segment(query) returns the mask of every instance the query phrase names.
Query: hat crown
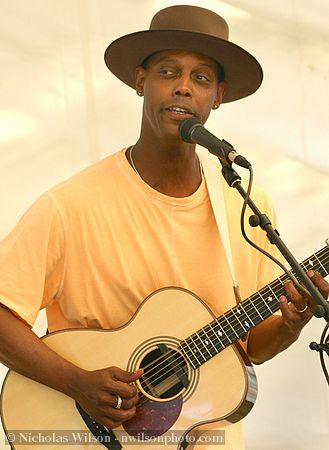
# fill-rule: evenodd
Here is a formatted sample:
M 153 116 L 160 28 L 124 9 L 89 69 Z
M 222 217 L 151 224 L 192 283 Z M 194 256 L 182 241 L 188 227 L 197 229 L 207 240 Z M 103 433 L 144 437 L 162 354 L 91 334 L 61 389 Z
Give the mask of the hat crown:
M 229 38 L 229 28 L 227 22 L 222 17 L 210 10 L 200 7 L 184 5 L 178 5 L 163 9 L 156 13 L 151 22 L 150 26 L 150 30 L 177 30 L 198 33 L 207 34 L 214 37 L 226 40 Z
M 105 53 L 105 61 L 109 69 L 120 79 L 132 88 L 136 87 L 136 67 L 142 65 L 146 58 L 155 53 L 167 50 L 178 50 L 194 52 L 211 58 L 219 64 L 223 70 L 226 83 L 226 88 L 222 103 L 230 102 L 250 95 L 257 90 L 263 80 L 263 74 L 261 66 L 253 56 L 241 47 L 229 41 L 229 28 L 227 22 L 220 16 L 212 11 L 201 7 L 186 5 L 177 5 L 160 10 L 154 15 L 149 29 L 128 34 L 117 39 L 108 46 Z

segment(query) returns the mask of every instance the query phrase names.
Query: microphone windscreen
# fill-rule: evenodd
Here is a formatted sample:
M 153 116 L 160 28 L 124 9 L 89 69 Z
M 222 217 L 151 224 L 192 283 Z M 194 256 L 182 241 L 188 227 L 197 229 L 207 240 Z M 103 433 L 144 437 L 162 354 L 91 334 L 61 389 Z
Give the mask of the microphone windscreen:
M 183 141 L 190 143 L 194 142 L 191 138 L 191 134 L 196 125 L 197 126 L 202 125 L 202 124 L 199 119 L 195 117 L 193 117 L 182 120 L 179 125 L 179 132 L 181 137 Z

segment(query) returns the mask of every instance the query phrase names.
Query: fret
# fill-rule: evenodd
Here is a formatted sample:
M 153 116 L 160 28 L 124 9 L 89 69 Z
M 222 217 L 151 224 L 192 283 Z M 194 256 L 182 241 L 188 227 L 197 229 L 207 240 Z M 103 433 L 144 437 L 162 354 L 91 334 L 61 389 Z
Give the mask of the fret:
M 244 307 L 244 302 L 243 302 L 241 303 L 240 304 L 240 305 L 245 313 L 250 322 L 255 326 L 253 323 L 253 322 L 246 311 Z M 248 330 L 251 328 L 250 323 L 246 320 L 244 320 L 244 326 L 245 324 Z M 246 302 L 247 304 L 247 301 Z
M 303 271 L 307 271 L 308 270 L 306 264 L 307 263 L 302 262 L 301 264 L 300 262 L 300 266 L 303 267 L 301 268 L 305 270 Z
M 213 333 L 217 340 L 220 344 L 222 348 L 222 349 L 226 348 L 224 344 L 222 342 L 218 337 L 218 335 L 214 330 L 212 326 L 212 324 L 211 322 L 208 326 L 210 327 Z M 217 349 L 218 351 L 220 350 L 218 349 Z
M 284 289 L 284 284 L 281 279 L 281 277 L 278 277 L 278 280 L 281 284 Z
M 268 305 L 266 300 L 264 298 L 261 293 L 261 291 L 258 292 L 264 304 L 271 313 L 272 313 L 272 311 Z M 272 298 L 271 299 L 272 301 Z
M 257 294 L 252 295 L 249 300 L 250 303 L 252 308 L 250 312 L 252 313 L 252 318 L 254 323 L 257 324 L 263 320 L 264 318 L 264 314 L 268 313 L 267 312 L 266 309 L 264 313 L 264 305 L 262 301 L 262 298 Z
M 217 333 L 221 338 L 224 334 L 226 338 L 228 342 L 228 343 L 225 347 L 233 342 L 228 336 L 225 331 L 223 327 L 220 325 L 219 320 L 222 320 L 221 316 L 220 318 L 215 320 L 216 324 L 219 328 L 219 330 L 215 332 Z
M 312 269 L 314 265 L 314 264 L 312 260 L 310 258 L 308 262 L 308 263 L 311 267 Z
M 184 347 L 185 342 L 183 340 L 179 346 L 179 347 L 181 350 L 181 351 L 186 359 L 188 359 L 188 360 L 190 364 L 193 368 L 194 369 L 198 368 L 197 367 L 197 365 L 195 365 L 191 359 L 186 351 L 185 352 L 183 345 Z
M 242 313 L 239 308 L 239 305 L 237 305 L 236 308 L 237 313 L 240 315 L 242 314 Z
M 301 265 L 305 272 L 307 272 L 309 270 L 316 270 L 321 271 L 319 266 L 313 263 L 313 261 L 309 261 L 306 263 L 302 263 Z
M 309 261 L 301 263 L 302 268 L 303 267 L 305 271 L 308 271 L 309 269 L 308 264 L 310 267 L 310 268 L 314 270 L 315 269 L 317 268 L 313 266 L 315 265 L 314 264 L 312 260 L 309 260 Z
M 190 347 L 187 340 L 186 340 L 184 341 L 183 341 L 182 345 L 185 344 L 187 346 L 190 353 L 190 356 L 194 358 L 196 362 L 196 365 L 189 357 L 189 359 L 191 363 L 193 368 L 196 368 L 200 366 L 201 365 L 198 359 L 193 352 Z M 188 357 L 188 353 L 184 351 L 184 352 Z
M 252 300 L 252 297 L 250 297 L 250 302 L 253 307 L 259 316 L 260 316 L 262 322 L 263 318 L 264 319 L 263 317 L 258 310 Z
M 260 322 L 258 313 L 255 310 L 254 306 L 251 301 L 251 297 L 249 297 L 247 301 L 244 302 L 243 306 L 246 312 L 247 316 L 245 320 L 245 322 L 249 322 L 250 321 L 253 325 L 254 326 L 258 324 Z
M 201 333 L 205 334 L 203 330 L 203 328 L 196 333 L 198 338 L 200 341 L 203 347 L 207 351 L 210 356 L 210 358 L 213 356 L 215 356 L 209 351 L 208 347 L 209 343 L 210 343 L 208 339 L 200 338 L 199 333 Z M 209 358 L 205 358 L 208 360 Z
M 272 290 L 271 285 L 268 285 L 269 288 L 273 294 L 275 300 L 278 301 L 278 296 L 274 290 L 273 292 L 273 288 Z
M 200 350 L 196 343 L 195 342 L 193 338 L 194 335 L 195 337 L 195 334 L 200 341 L 202 343 L 198 335 L 198 332 L 197 332 L 190 336 L 190 341 L 191 339 L 192 343 L 194 346 L 193 352 L 195 356 L 198 354 L 204 359 L 204 362 L 208 361 L 207 360 L 204 356 L 202 352 L 200 352 Z M 199 359 L 196 356 L 197 360 Z
M 240 336 L 246 333 L 247 331 L 244 327 L 242 323 L 239 319 L 235 313 L 234 309 L 236 308 L 234 308 L 231 310 L 239 324 L 242 329 L 242 332 Z M 237 305 L 236 309 L 239 314 L 242 314 L 241 311 L 240 311 L 238 306 Z
M 207 326 L 203 328 L 202 331 L 205 335 L 206 337 L 206 341 L 204 342 L 210 342 L 215 351 L 214 355 L 215 354 L 216 354 L 218 350 L 214 344 L 212 340 L 208 334 L 206 330 L 209 326 Z M 212 356 L 214 356 L 213 354 Z
M 225 319 L 225 320 L 229 325 L 236 337 L 238 338 L 240 337 L 239 335 L 235 330 L 233 326 L 231 325 L 230 320 L 226 317 L 226 313 L 223 314 L 223 319 Z
M 319 263 L 319 264 L 323 270 L 324 272 L 325 274 L 326 272 L 326 270 L 319 259 L 317 258 L 316 253 L 314 256 Z

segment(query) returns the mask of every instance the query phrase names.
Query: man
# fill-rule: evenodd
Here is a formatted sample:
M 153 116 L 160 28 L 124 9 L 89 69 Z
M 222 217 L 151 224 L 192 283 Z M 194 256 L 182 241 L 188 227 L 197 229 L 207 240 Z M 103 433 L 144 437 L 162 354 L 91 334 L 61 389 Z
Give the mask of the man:
M 195 116 L 205 123 L 212 109 L 216 109 L 224 102 L 233 101 L 251 94 L 259 87 L 263 74 L 258 63 L 249 53 L 228 41 L 228 29 L 225 21 L 211 11 L 189 6 L 177 6 L 160 11 L 153 19 L 150 30 L 122 37 L 108 47 L 104 58 L 111 71 L 144 98 L 143 113 L 140 136 L 136 144 L 109 157 L 41 196 L 24 216 L 16 228 L 1 245 L 0 308 L 1 359 L 4 364 L 22 374 L 72 397 L 97 421 L 109 428 L 115 428 L 135 415 L 138 396 L 134 383 L 144 371 L 127 372 L 124 367 L 111 367 L 90 371 L 84 370 L 56 354 L 34 335 L 30 328 L 41 307 L 47 309 L 49 331 L 70 328 L 116 328 L 128 322 L 146 297 L 156 290 L 168 286 L 178 286 L 194 292 L 218 315 L 233 307 L 237 300 L 233 294 L 230 268 L 212 208 L 200 161 L 193 144 L 183 142 L 179 136 L 178 127 L 182 119 Z M 261 364 L 293 343 L 312 316 L 311 299 L 299 293 L 290 282 L 286 287 L 291 303 L 284 297 L 280 298 L 282 315 L 272 316 L 252 330 L 243 345 L 252 361 Z M 240 234 L 238 218 L 242 201 L 226 187 L 224 196 L 230 207 L 227 219 L 234 265 L 243 299 L 273 279 L 280 273 L 275 266 L 245 244 Z M 240 431 L 227 431 L 227 448 L 242 449 Z M 270 202 L 257 187 L 253 195 L 267 214 L 274 219 Z M 317 273 L 311 272 L 310 278 L 324 296 L 328 296 L 328 283 Z M 264 248 L 270 248 L 262 231 L 249 228 L 248 233 Z

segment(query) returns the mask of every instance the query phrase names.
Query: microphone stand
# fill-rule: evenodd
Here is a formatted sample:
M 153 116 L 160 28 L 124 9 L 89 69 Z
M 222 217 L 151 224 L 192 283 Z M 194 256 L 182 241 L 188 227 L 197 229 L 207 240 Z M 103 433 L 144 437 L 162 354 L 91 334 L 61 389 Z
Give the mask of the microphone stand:
M 295 258 L 286 246 L 280 237 L 278 232 L 273 227 L 268 217 L 260 211 L 253 201 L 249 197 L 247 200 L 247 193 L 241 185 L 241 178 L 237 172 L 232 168 L 232 164 L 222 162 L 222 160 L 218 158 L 222 166 L 222 173 L 224 178 L 230 187 L 235 187 L 247 203 L 248 205 L 254 213 L 252 226 L 260 226 L 266 233 L 270 243 L 276 246 L 285 259 L 290 265 L 294 272 L 304 285 L 317 304 L 312 312 L 318 318 L 322 317 L 329 323 L 329 303 L 323 297 L 300 266 Z

